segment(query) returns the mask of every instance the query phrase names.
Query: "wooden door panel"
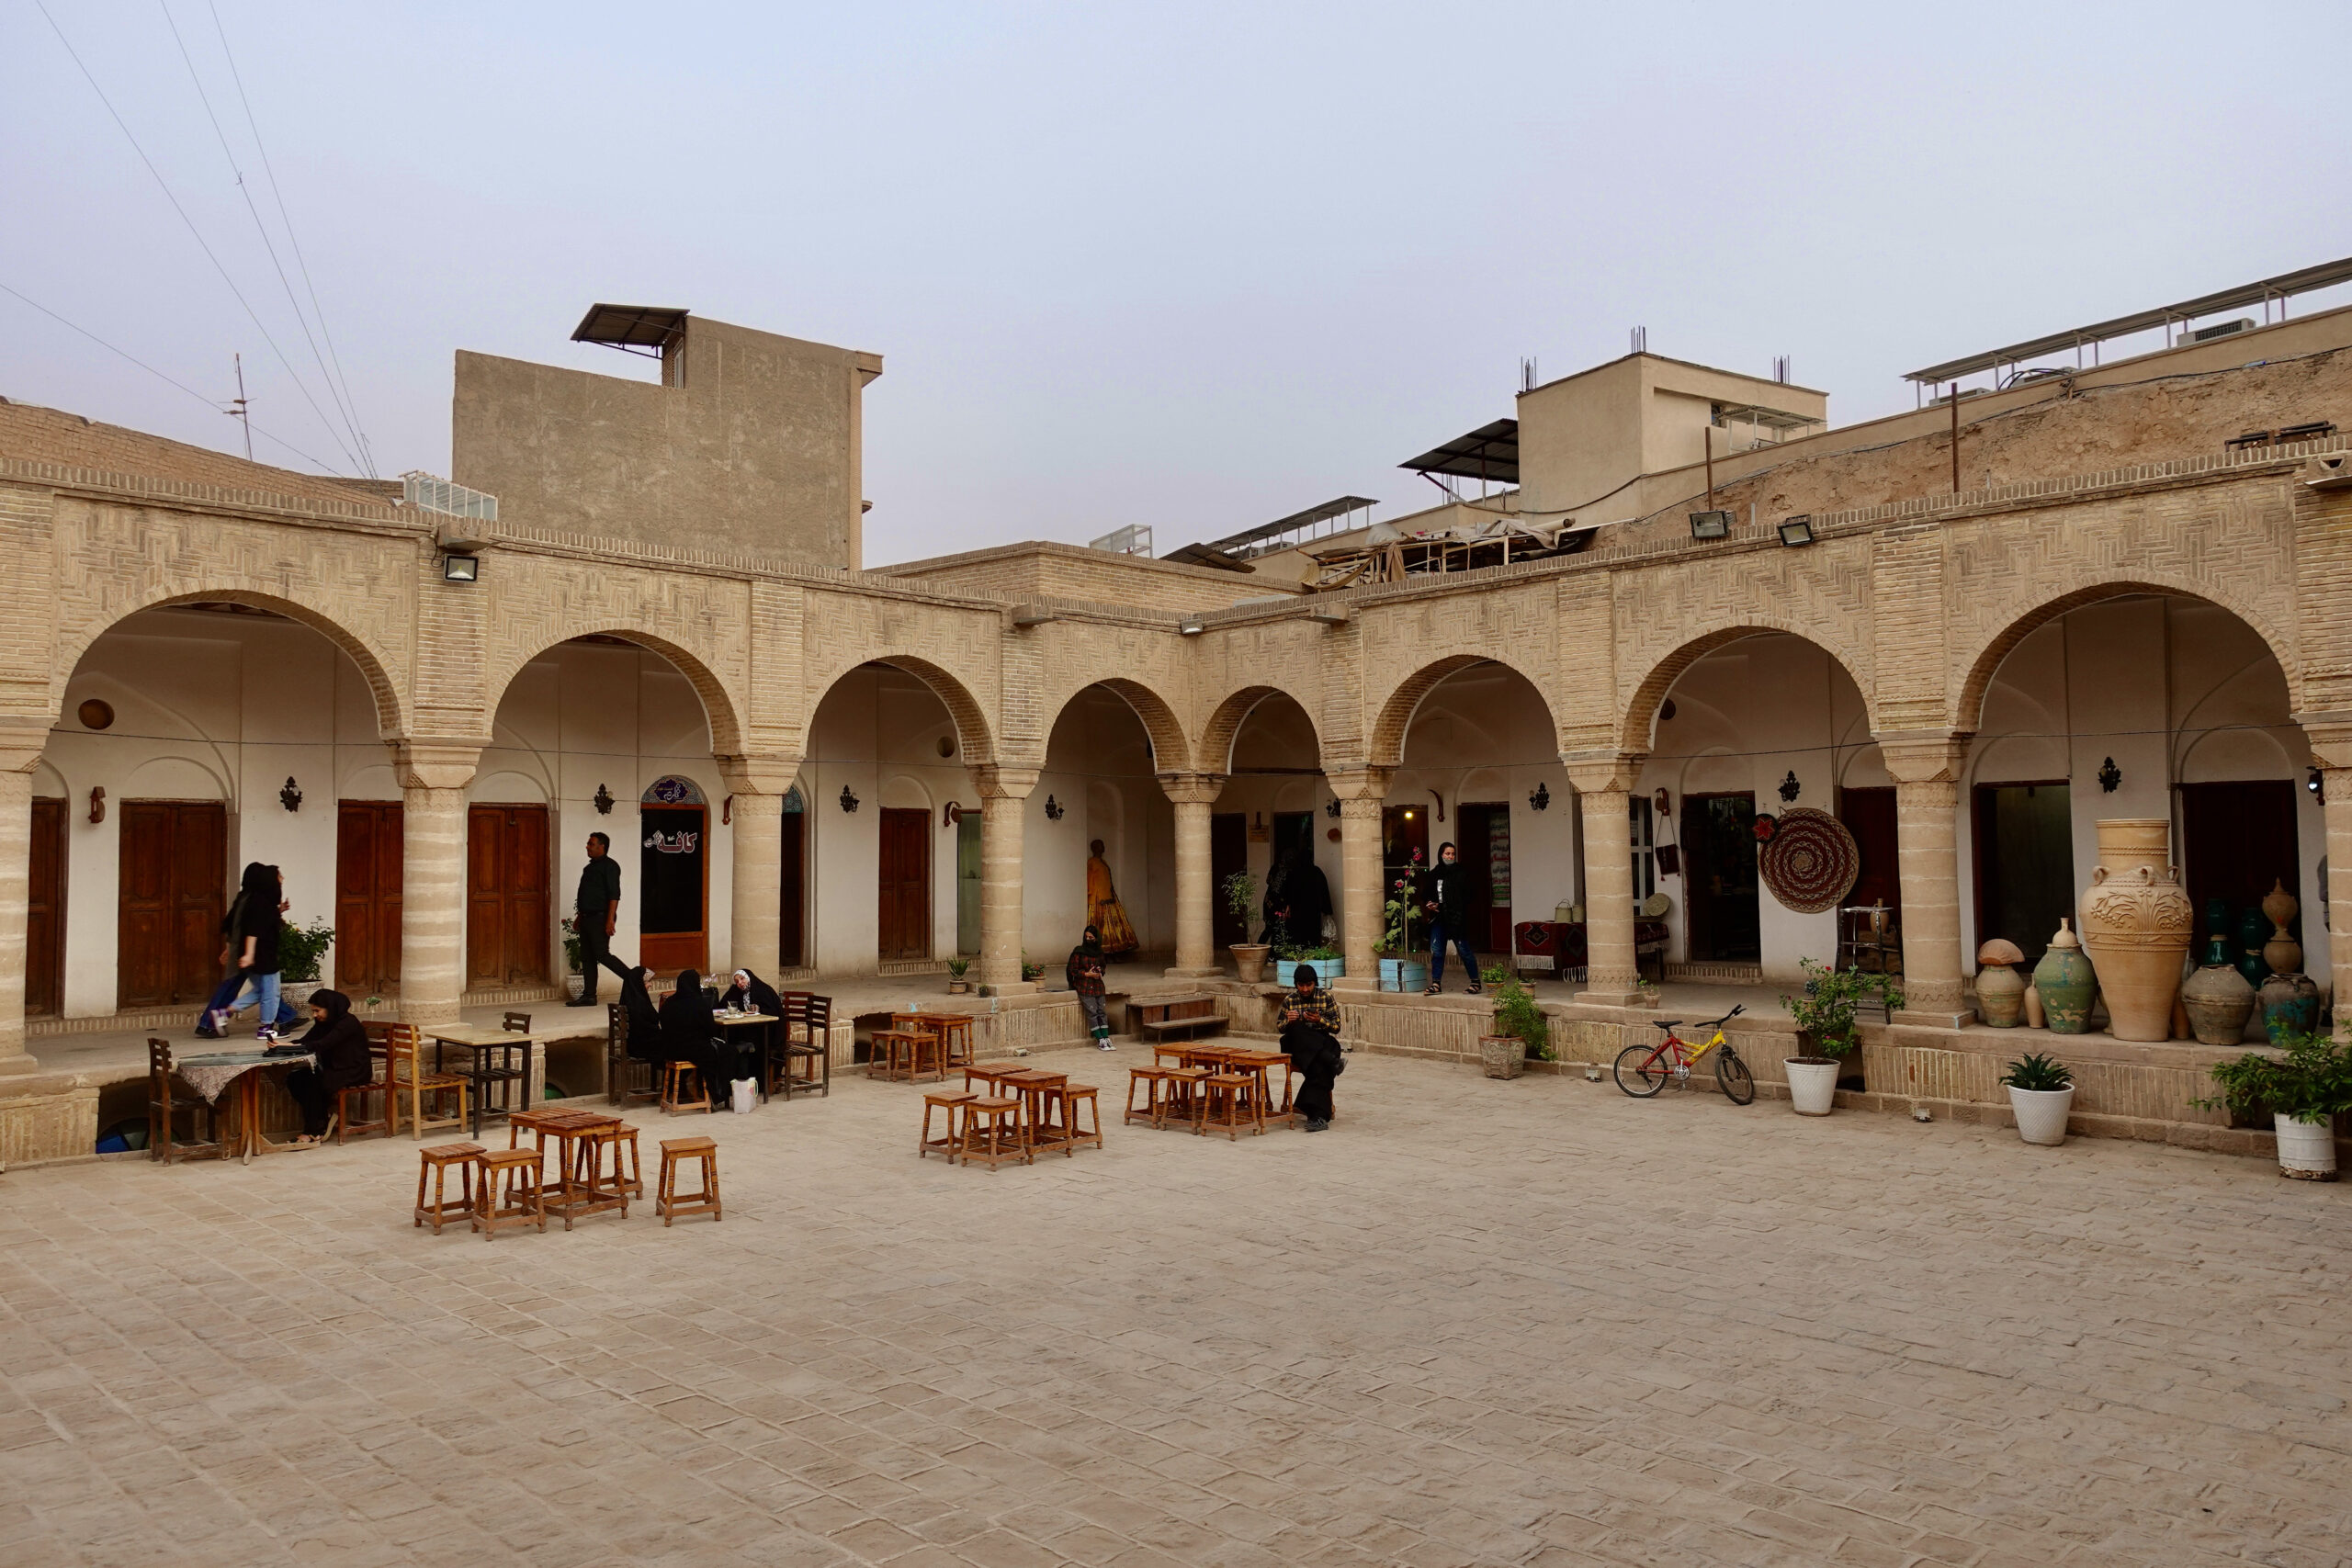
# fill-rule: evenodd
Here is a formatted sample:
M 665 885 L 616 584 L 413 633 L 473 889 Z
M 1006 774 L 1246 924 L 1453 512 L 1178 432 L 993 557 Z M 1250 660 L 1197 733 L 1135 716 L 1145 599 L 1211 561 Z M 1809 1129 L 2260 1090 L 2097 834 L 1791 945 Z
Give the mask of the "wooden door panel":
M 502 807 L 477 806 L 469 808 L 468 829 L 467 977 L 469 986 L 503 986 L 505 977 L 504 910 L 501 876 L 507 818 Z
M 808 961 L 805 954 L 806 830 L 808 813 L 795 810 L 784 812 L 781 848 L 779 924 L 779 949 L 775 962 L 784 968 L 803 966 Z
M 119 832 L 118 1003 L 125 1008 L 193 1004 L 207 998 L 215 981 L 225 882 L 226 819 L 224 807 L 218 802 L 124 801 Z
M 548 817 L 545 806 L 508 807 L 508 903 L 506 953 L 509 985 L 549 978 L 550 910 L 549 869 L 550 852 Z
M 704 806 L 647 805 L 640 807 L 640 850 L 638 888 L 641 963 L 664 975 L 686 968 L 707 970 L 708 951 L 707 924 L 708 809 Z
M 334 968 L 338 988 L 355 997 L 392 987 L 399 976 L 401 896 L 404 875 L 404 820 L 401 802 L 345 801 L 339 803 Z
M 64 919 L 65 800 L 37 797 L 31 804 L 31 838 L 28 869 L 26 977 L 26 1010 L 28 1016 L 52 1016 L 62 1010 L 62 958 Z
M 912 960 L 930 956 L 929 902 L 929 811 L 921 809 L 882 808 L 880 815 L 880 849 L 878 880 L 878 954 L 884 960 Z

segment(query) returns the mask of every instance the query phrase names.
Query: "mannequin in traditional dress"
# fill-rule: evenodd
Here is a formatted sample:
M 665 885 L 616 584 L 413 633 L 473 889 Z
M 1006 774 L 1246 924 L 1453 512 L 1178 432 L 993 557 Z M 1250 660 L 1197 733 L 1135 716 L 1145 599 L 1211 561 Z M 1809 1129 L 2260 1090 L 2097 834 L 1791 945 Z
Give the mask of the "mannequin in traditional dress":
M 1104 857 L 1104 841 L 1096 839 L 1090 843 L 1091 855 L 1087 864 L 1088 922 L 1100 931 L 1102 951 L 1107 956 L 1134 953 L 1140 943 L 1117 896 L 1111 870 Z

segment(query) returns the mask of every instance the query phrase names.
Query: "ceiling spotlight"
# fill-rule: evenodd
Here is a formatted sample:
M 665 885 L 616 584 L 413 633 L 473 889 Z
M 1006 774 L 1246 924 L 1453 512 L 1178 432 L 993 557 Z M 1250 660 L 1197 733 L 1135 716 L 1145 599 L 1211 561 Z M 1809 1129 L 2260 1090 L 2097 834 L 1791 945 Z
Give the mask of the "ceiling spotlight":
M 1810 514 L 1797 514 L 1783 519 L 1778 526 L 1781 542 L 1787 547 L 1806 546 L 1815 542 Z
M 1691 538 L 1702 540 L 1727 538 L 1734 516 L 1729 510 L 1709 510 L 1690 513 L 1689 518 Z
M 453 582 L 473 582 L 479 580 L 480 560 L 478 557 L 469 555 L 449 554 L 443 557 L 443 571 L 445 580 Z

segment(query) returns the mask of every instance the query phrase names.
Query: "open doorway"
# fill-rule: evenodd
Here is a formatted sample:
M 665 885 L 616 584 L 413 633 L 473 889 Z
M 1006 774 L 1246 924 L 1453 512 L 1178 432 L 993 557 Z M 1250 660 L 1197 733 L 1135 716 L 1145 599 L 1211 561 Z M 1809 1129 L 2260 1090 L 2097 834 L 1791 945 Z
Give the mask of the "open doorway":
M 1757 963 L 1761 958 L 1755 800 L 1751 793 L 1689 795 L 1683 799 L 1680 824 L 1686 869 L 1688 942 L 1693 962 Z
M 2026 973 L 2040 961 L 2061 920 L 2075 912 L 2075 882 L 2070 819 L 2071 791 L 2065 781 L 1978 784 L 1973 793 L 1979 941 L 2006 937 L 2024 952 Z

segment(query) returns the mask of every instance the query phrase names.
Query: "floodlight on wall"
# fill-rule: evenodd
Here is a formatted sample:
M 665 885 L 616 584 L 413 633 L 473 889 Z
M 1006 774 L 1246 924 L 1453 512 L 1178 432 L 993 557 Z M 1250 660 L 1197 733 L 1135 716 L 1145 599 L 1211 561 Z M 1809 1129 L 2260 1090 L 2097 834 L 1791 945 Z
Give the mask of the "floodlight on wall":
M 1205 630 L 1204 624 L 1196 616 L 1188 616 L 1180 622 L 1179 630 L 1181 635 L 1189 637 L 1201 635 Z
M 1693 539 L 1711 540 L 1727 537 L 1732 525 L 1733 515 L 1731 512 L 1718 509 L 1695 512 L 1689 514 L 1690 535 Z
M 1815 542 L 1810 514 L 1797 514 L 1783 519 L 1778 525 L 1779 536 L 1783 546 L 1792 547 L 1810 545 Z
M 454 582 L 473 582 L 479 581 L 480 557 L 458 554 L 447 554 L 442 559 L 444 581 Z

